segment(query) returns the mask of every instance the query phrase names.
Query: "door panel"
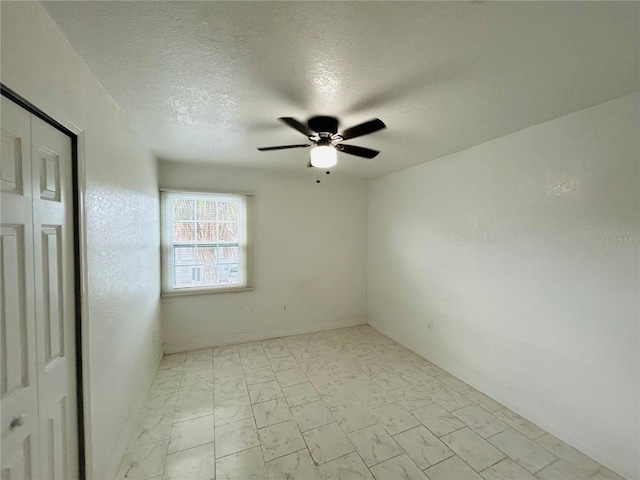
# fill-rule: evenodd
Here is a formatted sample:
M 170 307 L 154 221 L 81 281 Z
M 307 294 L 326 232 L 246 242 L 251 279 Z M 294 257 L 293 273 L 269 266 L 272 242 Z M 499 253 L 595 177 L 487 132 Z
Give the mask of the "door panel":
M 3 360 L 1 367 L 1 395 L 3 399 L 11 394 L 28 386 L 30 382 L 29 359 L 28 332 L 28 321 L 25 306 L 25 259 L 26 248 L 24 238 L 24 225 L 6 225 L 1 228 L 0 235 L 0 253 L 2 260 L 2 294 L 3 313 L 0 326 L 2 334 Z M 18 321 L 6 321 L 14 318 Z
M 30 139 L 30 114 L 10 101 L 2 98 L 1 111 L 2 119 L 1 201 L 1 228 L 0 261 L 1 265 L 0 290 L 0 357 L 1 383 L 0 410 L 2 450 L 1 457 L 1 479 L 39 478 L 39 438 L 35 314 L 32 201 Z M 12 420 L 21 425 L 11 426 Z
M 51 411 L 41 413 L 44 417 L 44 428 L 46 431 L 46 438 L 47 450 L 42 452 L 44 469 L 43 474 L 43 478 L 54 480 L 65 480 L 69 478 L 68 469 L 69 462 L 67 460 L 69 456 L 68 448 L 67 411 L 68 410 L 66 397 L 62 397 L 58 402 L 53 402 Z
M 2 192 L 14 193 L 19 195 L 23 193 L 22 156 L 22 144 L 23 138 L 14 135 L 8 131 L 3 129 L 1 137 L 1 188 Z
M 31 448 L 32 442 L 31 436 L 28 435 L 17 444 L 17 449 L 15 445 L 8 451 L 4 452 L 5 447 L 3 445 L 3 460 L 1 472 L 1 478 L 4 480 L 26 479 L 39 478 L 33 474 L 33 465 L 38 463 L 34 461 Z
M 40 419 L 40 441 L 41 469 L 44 478 L 59 479 L 77 478 L 77 422 L 75 393 L 75 328 L 73 240 L 71 143 L 68 136 L 53 128 L 37 117 L 31 116 L 31 134 L 33 209 L 36 321 L 38 392 Z
M 62 257 L 61 248 L 61 226 L 42 226 L 41 236 L 42 246 L 43 316 L 42 320 L 44 324 L 44 357 L 45 369 L 49 367 L 54 360 L 64 357 L 64 323 L 63 298 L 61 285 L 63 269 L 61 263 Z
M 39 186 L 38 190 L 40 198 L 58 202 L 61 202 L 60 192 L 61 194 L 60 181 L 60 158 L 58 154 L 40 146 L 37 152 L 39 163 Z

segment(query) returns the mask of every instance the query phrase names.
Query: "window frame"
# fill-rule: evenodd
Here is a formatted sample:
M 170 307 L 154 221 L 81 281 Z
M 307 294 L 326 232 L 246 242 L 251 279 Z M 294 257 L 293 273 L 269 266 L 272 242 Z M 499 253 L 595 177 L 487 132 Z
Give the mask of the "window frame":
M 160 189 L 161 264 L 161 285 L 160 292 L 162 297 L 207 294 L 228 293 L 254 290 L 253 277 L 253 244 L 252 240 L 253 200 L 253 195 L 245 193 L 220 192 L 193 190 L 168 189 Z M 177 198 L 192 199 L 233 199 L 238 201 L 240 206 L 238 223 L 239 237 L 238 241 L 239 253 L 238 271 L 239 277 L 239 283 L 235 285 L 224 284 L 218 285 L 174 288 L 175 262 L 173 235 L 174 220 L 173 215 L 173 210 L 170 206 L 172 200 Z M 193 246 L 199 245 L 198 240 L 194 239 Z M 188 242 L 176 242 L 182 245 L 188 244 Z

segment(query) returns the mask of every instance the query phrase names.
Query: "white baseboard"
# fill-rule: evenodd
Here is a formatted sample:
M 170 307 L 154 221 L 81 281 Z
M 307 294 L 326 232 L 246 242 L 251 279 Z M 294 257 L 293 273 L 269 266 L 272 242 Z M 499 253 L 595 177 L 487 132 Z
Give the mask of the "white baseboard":
M 608 468 L 615 471 L 615 467 L 610 465 L 606 458 L 601 458 L 600 452 L 586 438 L 577 438 L 558 428 L 558 424 L 550 420 L 548 414 L 526 399 L 502 387 L 491 383 L 445 358 L 433 353 L 427 356 L 408 347 L 402 340 L 391 324 L 378 322 L 370 316 L 367 323 L 371 327 L 427 360 L 446 372 L 454 376 L 526 419 L 592 458 Z
M 446 372 L 456 377 L 482 393 L 486 394 L 503 405 L 517 413 L 520 409 L 514 403 L 520 402 L 514 402 L 504 394 L 504 389 L 493 384 L 439 355 L 431 353 L 427 356 L 420 352 L 417 352 L 405 344 L 392 326 L 386 323 L 381 323 L 369 316 L 368 325 L 401 345 L 414 353 L 427 360 Z
M 368 316 L 357 316 L 346 318 L 301 325 L 293 327 L 279 329 L 259 330 L 228 335 L 222 335 L 200 341 L 183 344 L 164 344 L 164 350 L 168 354 L 226 345 L 230 345 L 254 341 L 258 341 L 287 336 L 303 334 L 333 329 L 367 324 Z
M 521 401 L 513 396 L 504 395 L 505 390 L 489 382 L 443 357 L 439 355 L 432 353 L 427 356 L 420 352 L 417 352 L 405 344 L 397 333 L 390 324 L 379 322 L 369 316 L 368 325 L 388 337 L 435 365 L 439 368 L 461 380 L 480 392 L 485 394 L 516 413 L 532 421 L 531 415 L 525 416 L 523 410 L 531 411 L 529 403 L 525 400 Z M 547 429 L 539 422 L 534 422 L 542 428 Z M 524 410 L 522 407 L 523 403 L 525 406 Z
M 141 394 L 136 400 L 134 406 L 131 410 L 124 429 L 116 446 L 112 453 L 107 473 L 106 478 L 115 478 L 118 472 L 120 465 L 129 445 L 137 422 L 148 395 L 152 383 L 160 363 L 164 354 L 162 347 L 156 353 L 155 364 L 153 369 L 153 373 L 148 380 L 147 388 L 143 389 Z

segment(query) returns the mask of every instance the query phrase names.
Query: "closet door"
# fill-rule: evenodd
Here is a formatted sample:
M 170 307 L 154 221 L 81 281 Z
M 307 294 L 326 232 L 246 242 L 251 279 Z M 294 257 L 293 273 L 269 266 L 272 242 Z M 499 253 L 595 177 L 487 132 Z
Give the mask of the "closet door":
M 2 377 L 2 479 L 30 479 L 65 480 L 78 478 L 77 416 L 75 362 L 75 323 L 72 164 L 71 138 L 7 99 L 2 98 L 2 274 L 1 280 L 2 304 L 1 347 Z
M 40 441 L 39 437 L 35 313 L 35 295 L 31 166 L 30 113 L 3 97 L 1 107 L 1 188 L 0 303 L 0 354 L 1 390 L 0 399 L 2 447 L 1 460 L 1 479 L 24 479 L 41 478 L 39 457 Z
M 72 159 L 71 142 L 68 136 L 31 114 L 31 144 L 34 248 L 36 341 L 37 349 L 38 403 L 39 407 L 41 479 L 64 480 L 77 478 L 77 419 L 76 406 L 74 282 Z

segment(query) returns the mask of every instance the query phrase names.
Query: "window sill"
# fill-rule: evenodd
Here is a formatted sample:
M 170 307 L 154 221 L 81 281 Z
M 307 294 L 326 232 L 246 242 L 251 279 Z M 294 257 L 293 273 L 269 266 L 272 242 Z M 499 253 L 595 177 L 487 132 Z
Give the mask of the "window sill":
M 161 292 L 161 298 L 176 297 L 196 295 L 217 294 L 222 294 L 237 293 L 251 291 L 255 290 L 255 287 L 238 287 L 234 288 L 226 288 L 204 289 L 190 289 L 183 291 L 175 291 Z

